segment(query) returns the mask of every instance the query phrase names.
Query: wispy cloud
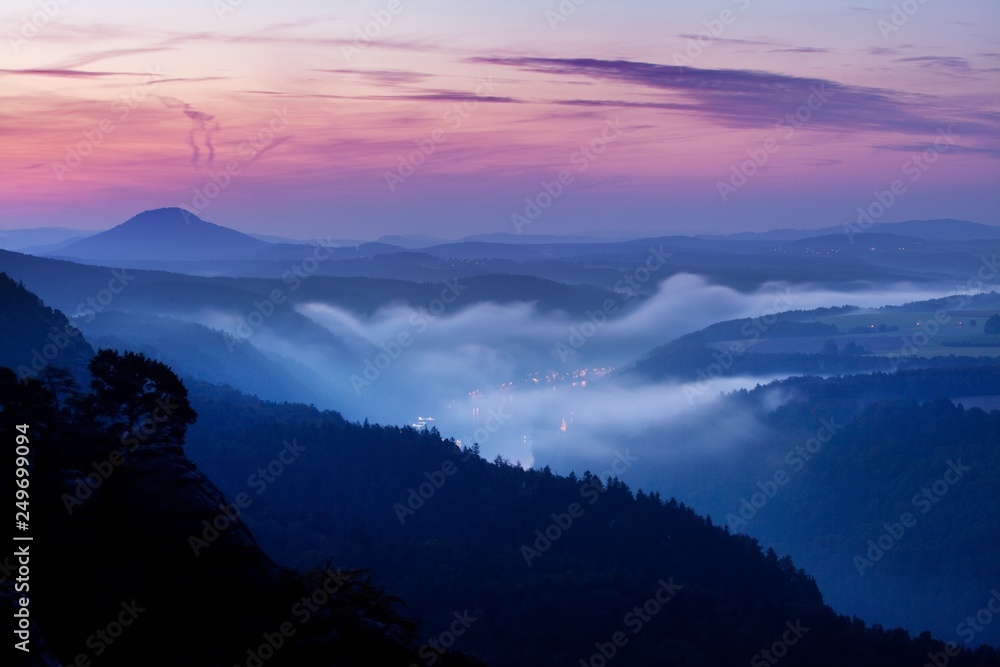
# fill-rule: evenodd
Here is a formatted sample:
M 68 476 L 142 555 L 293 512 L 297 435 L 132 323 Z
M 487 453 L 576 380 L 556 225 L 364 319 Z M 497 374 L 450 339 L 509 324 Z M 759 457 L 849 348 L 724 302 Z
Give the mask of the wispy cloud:
M 73 69 L 104 60 L 166 51 L 172 50 L 171 46 L 157 45 L 156 46 L 116 49 L 110 49 L 81 53 L 66 61 L 60 64 L 58 68 L 65 69 Z
M 500 96 L 482 96 L 466 92 L 442 90 L 424 91 L 410 94 L 358 96 L 351 99 L 380 100 L 398 100 L 444 102 L 463 102 L 467 101 L 493 103 L 519 103 L 523 101 L 516 98 Z
M 831 49 L 787 44 L 775 41 L 769 41 L 714 37 L 711 43 L 715 44 L 745 46 L 759 46 L 768 48 L 768 52 L 789 52 L 812 53 L 828 53 Z M 681 34 L 678 36 L 684 39 L 698 41 L 700 35 L 692 34 Z
M 828 53 L 831 51 L 825 48 L 805 47 L 785 47 L 787 48 L 772 49 L 769 53 L 807 53 L 811 54 L 816 53 Z
M 1000 159 L 1000 148 L 982 147 L 975 147 L 955 144 L 948 147 L 948 153 L 957 154 L 983 155 L 989 157 Z M 918 153 L 929 150 L 934 151 L 941 151 L 932 143 L 918 143 L 914 144 L 882 145 L 871 146 L 874 148 L 899 152 Z
M 522 71 L 575 78 L 589 78 L 628 84 L 644 89 L 653 89 L 669 95 L 669 99 L 648 101 L 562 100 L 557 103 L 594 106 L 623 105 L 689 112 L 702 115 L 726 126 L 738 128 L 768 127 L 803 104 L 819 90 L 829 98 L 810 121 L 810 128 L 832 131 L 870 131 L 932 136 L 942 127 L 952 126 L 958 135 L 995 136 L 1000 127 L 971 119 L 971 112 L 965 109 L 957 119 L 959 111 L 935 96 L 844 84 L 832 80 L 749 70 L 705 69 L 630 61 L 581 58 L 476 57 L 471 62 L 512 67 Z
M 433 102 L 478 102 L 485 103 L 518 104 L 526 101 L 512 97 L 479 95 L 460 91 L 434 90 L 423 92 L 403 93 L 391 95 L 351 95 L 316 93 L 304 93 L 285 91 L 251 90 L 238 91 L 247 94 L 275 96 L 299 99 L 329 99 L 371 101 L 410 101 Z
M 963 75 L 972 76 L 996 72 L 1000 72 L 1000 68 L 993 68 L 981 69 L 977 68 L 967 59 L 959 57 L 943 56 L 917 56 L 915 57 L 899 58 L 895 62 L 904 63 L 916 63 L 922 68 L 938 71 L 949 76 Z
M 88 71 L 69 69 L 0 69 L 0 74 L 11 75 L 36 76 L 70 78 L 94 78 L 118 76 L 148 76 L 148 73 L 130 72 L 114 72 Z
M 949 69 L 967 70 L 971 69 L 969 61 L 966 58 L 938 56 L 920 56 L 918 57 L 910 57 L 897 59 L 897 62 L 914 62 L 941 67 L 945 67 Z
M 317 69 L 316 72 L 352 76 L 387 85 L 410 84 L 418 83 L 430 77 L 431 75 L 413 71 L 401 70 L 373 69 Z

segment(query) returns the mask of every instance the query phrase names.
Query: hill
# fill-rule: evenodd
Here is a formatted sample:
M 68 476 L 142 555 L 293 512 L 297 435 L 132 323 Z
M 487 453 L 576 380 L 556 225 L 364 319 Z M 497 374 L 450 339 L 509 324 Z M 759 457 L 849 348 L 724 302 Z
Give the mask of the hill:
M 25 252 L 42 252 L 61 248 L 80 239 L 90 236 L 99 232 L 95 230 L 73 229 L 58 227 L 31 228 L 15 229 L 0 231 L 0 247 L 8 250 Z
M 77 241 L 54 252 L 54 256 L 104 262 L 202 260 L 246 259 L 266 251 L 271 245 L 234 230 L 207 222 L 181 208 L 163 208 L 143 212 L 108 230 Z
M 38 381 L 18 382 L 13 371 L 0 369 L 0 426 L 10 434 L 23 422 L 35 444 L 31 486 L 38 580 L 32 580 L 32 619 L 53 655 L 68 663 L 90 649 L 109 665 L 144 664 L 154 654 L 159 664 L 219 665 L 254 664 L 265 656 L 272 665 L 479 665 L 443 647 L 455 647 L 497 665 L 549 665 L 617 657 L 620 665 L 671 664 L 683 667 L 763 660 L 776 645 L 787 654 L 782 664 L 814 667 L 912 665 L 950 649 L 955 667 L 978 667 L 997 663 L 996 652 L 952 650 L 925 635 L 915 638 L 833 614 L 809 575 L 747 536 L 732 534 L 673 500 L 627 488 L 612 472 L 633 463 L 625 452 L 606 473 L 563 476 L 524 469 L 498 458 L 493 464 L 430 431 L 346 422 L 339 414 L 300 405 L 266 403 L 227 389 L 199 384 L 190 396 L 167 367 L 141 356 L 103 351 L 89 365 L 92 392 L 62 401 Z M 366 562 L 377 581 L 395 581 L 429 634 L 422 644 L 391 598 L 355 568 Z M 104 619 L 127 618 L 136 625 L 126 633 L 97 635 Z M 184 446 L 228 492 L 224 497 L 185 456 Z M 298 564 L 307 574 L 286 570 L 264 555 L 249 527 L 279 562 Z M 12 287 L 7 298 L 26 302 L 30 294 Z M 163 405 L 173 406 L 154 420 Z
M 201 325 L 172 318 L 131 312 L 106 312 L 98 314 L 90 323 L 80 323 L 85 335 L 96 347 L 139 352 L 168 364 L 184 379 L 205 381 L 232 386 L 269 400 L 314 403 L 323 402 L 315 390 L 322 381 L 314 372 L 286 358 L 273 360 L 251 345 L 234 345 L 216 331 Z
M 736 240 L 758 240 L 791 241 L 831 235 L 841 235 L 848 236 L 850 231 L 881 234 L 889 234 L 931 240 L 967 241 L 972 240 L 1000 240 L 1000 226 L 982 224 L 969 221 L 950 219 L 937 219 L 935 220 L 916 220 L 891 223 L 879 223 L 867 224 L 862 228 L 858 224 L 814 229 L 779 229 L 760 232 L 745 232 L 729 235 L 724 238 Z
M 962 621 L 986 604 L 1000 574 L 1000 548 L 992 536 L 1000 489 L 1000 412 L 980 410 L 973 405 L 1000 405 L 1000 366 L 908 370 L 827 378 L 805 377 L 778 381 L 722 398 L 705 420 L 743 414 L 747 435 L 742 444 L 663 465 L 653 460 L 669 440 L 652 433 L 647 444 L 629 443 L 647 465 L 632 479 L 651 488 L 669 488 L 698 510 L 738 533 L 744 533 L 792 557 L 816 578 L 827 602 L 836 609 L 888 627 L 902 625 L 915 633 L 927 629 L 941 638 L 975 646 L 982 642 L 1000 645 L 1000 628 L 990 624 L 970 636 Z M 884 536 L 908 512 L 910 526 Z
M 567 284 L 583 284 L 611 289 L 625 276 L 648 262 L 657 267 L 654 278 L 643 290 L 651 294 L 660 282 L 678 273 L 690 273 L 745 292 L 776 282 L 831 286 L 840 289 L 867 289 L 873 284 L 921 283 L 946 286 L 974 275 L 981 259 L 1000 249 L 1000 233 L 997 228 L 960 221 L 921 221 L 875 225 L 849 234 L 842 227 L 796 232 L 787 230 L 729 237 L 668 236 L 620 241 L 591 237 L 570 237 L 497 234 L 434 244 L 431 238 L 387 237 L 372 243 L 346 242 L 329 235 L 306 242 L 271 243 L 204 221 L 180 208 L 149 210 L 110 230 L 46 253 L 84 263 L 204 276 L 284 278 L 289 272 L 306 267 L 309 275 L 404 280 L 412 282 L 440 282 L 447 279 L 492 275 L 530 276 Z
M 460 647 L 492 664 L 545 665 L 584 662 L 620 630 L 628 640 L 615 661 L 625 665 L 668 664 L 678 665 L 745 664 L 772 644 L 788 622 L 800 621 L 814 630 L 782 662 L 789 665 L 920 665 L 933 650 L 929 636 L 913 639 L 900 630 L 866 629 L 860 621 L 836 616 L 826 605 L 810 576 L 754 540 L 713 524 L 675 500 L 627 488 L 611 472 L 632 464 L 626 453 L 603 473 L 562 476 L 547 470 L 524 470 L 503 459 L 489 462 L 430 431 L 346 422 L 340 415 L 304 407 L 266 403 L 200 384 L 191 393 L 202 417 L 189 437 L 192 454 L 231 494 L 247 487 L 246 473 L 272 457 L 280 438 L 293 436 L 309 448 L 308 465 L 295 468 L 245 513 L 248 523 L 277 560 L 305 567 L 333 553 L 339 563 L 367 562 L 377 580 L 411 600 L 411 609 L 433 627 L 443 627 L 455 609 L 473 608 L 478 624 L 461 638 Z M 664 581 L 684 587 L 632 634 L 628 613 L 652 598 Z M 984 648 L 982 660 L 995 655 Z
M 418 660 L 413 624 L 397 615 L 396 600 L 373 585 L 362 572 L 325 565 L 303 574 L 277 565 L 263 552 L 239 516 L 242 498 L 226 499 L 184 453 L 185 430 L 197 416 L 190 408 L 186 389 L 165 365 L 140 355 L 104 351 L 89 359 L 90 392 L 82 393 L 65 377 L 55 392 L 46 380 L 19 379 L 10 368 L 0 367 L 0 429 L 11 435 L 30 474 L 30 485 L 14 483 L 25 476 L 4 475 L 0 488 L 9 499 L 18 488 L 30 542 L 18 543 L 20 556 L 7 556 L 0 564 L 0 597 L 10 637 L 19 614 L 29 613 L 31 634 L 21 638 L 34 657 L 15 655 L 19 665 L 100 664 L 113 665 L 157 664 L 218 667 L 267 661 L 271 665 L 308 666 L 382 664 L 404 667 Z M 38 323 L 26 331 L 42 331 L 52 318 L 23 287 L 5 284 L 0 296 L 3 312 L 23 312 L 23 317 L 0 320 L 0 333 L 6 338 L 34 314 Z M 444 665 L 476 667 L 479 663 L 446 650 L 435 657 Z M 294 440 L 285 448 L 296 457 L 301 452 Z
M 58 367 L 67 369 L 80 380 L 86 376 L 85 368 L 94 350 L 84 339 L 79 330 L 70 323 L 62 312 L 49 308 L 34 294 L 27 291 L 22 283 L 17 283 L 5 273 L 0 272 L 0 304 L 4 305 L 0 313 L 0 365 L 15 369 L 19 377 L 39 378 L 48 370 Z
M 676 380 L 694 383 L 689 387 L 699 395 L 718 377 L 853 373 L 867 371 L 891 371 L 901 368 L 994 365 L 1000 354 L 1000 339 L 985 332 L 985 322 L 991 314 L 1000 313 L 1000 294 L 956 295 L 946 298 L 871 309 L 849 306 L 801 311 L 790 311 L 759 317 L 721 322 L 680 337 L 646 353 L 622 370 L 619 374 L 650 380 Z

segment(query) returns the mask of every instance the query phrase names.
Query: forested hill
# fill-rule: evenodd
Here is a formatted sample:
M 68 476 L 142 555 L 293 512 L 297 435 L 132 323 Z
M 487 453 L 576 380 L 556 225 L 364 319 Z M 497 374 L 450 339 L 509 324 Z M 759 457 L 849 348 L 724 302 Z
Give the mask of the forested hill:
M 39 297 L 25 289 L 24 285 L 13 280 L 5 273 L 0 272 L 0 365 L 15 369 L 19 377 L 37 377 L 49 366 L 67 368 L 79 378 L 84 378 L 86 365 L 94 351 L 78 331 L 60 311 L 51 309 L 43 304 Z
M 743 429 L 739 435 L 720 436 L 717 445 L 656 465 L 658 456 L 668 456 L 684 434 L 660 432 L 630 443 L 645 464 L 628 471 L 631 484 L 670 490 L 701 513 L 790 557 L 814 577 L 832 609 L 890 627 L 902 626 L 915 634 L 927 630 L 947 640 L 1000 645 L 1000 627 L 991 623 L 969 635 L 965 619 L 985 605 L 1000 575 L 1000 544 L 995 537 L 1000 492 L 1000 365 L 959 368 L 915 369 L 837 377 L 794 377 L 721 396 L 700 416 L 706 422 L 736 419 Z M 902 532 L 893 527 L 904 515 L 911 525 Z M 870 545 L 880 541 L 889 551 Z
M 921 665 L 941 644 L 837 616 L 825 604 L 813 580 L 787 559 L 761 547 L 755 540 L 712 524 L 683 505 L 602 477 L 633 463 L 626 449 L 605 470 L 561 477 L 545 470 L 524 470 L 505 460 L 487 461 L 430 432 L 347 422 L 338 414 L 295 405 L 267 403 L 207 385 L 197 385 L 191 394 L 201 416 L 190 432 L 189 449 L 205 470 L 231 494 L 252 487 L 249 475 L 275 457 L 285 439 L 294 438 L 308 450 L 257 497 L 244 515 L 265 549 L 281 562 L 308 566 L 331 554 L 336 562 L 369 567 L 377 580 L 407 599 L 410 611 L 434 637 L 456 609 L 471 609 L 478 620 L 457 646 L 495 665 L 541 665 L 585 662 L 620 630 L 629 642 L 617 651 L 615 663 L 690 665 L 745 664 L 780 640 L 786 624 L 801 621 L 811 632 L 782 661 L 790 665 Z M 683 587 L 647 621 L 638 624 L 632 611 L 653 597 L 663 581 Z M 951 664 L 994 664 L 995 653 L 984 648 L 977 657 L 951 658 Z
M 946 368 L 997 366 L 1000 352 L 1000 295 L 994 293 L 971 295 L 959 294 L 944 298 L 876 308 L 849 306 L 788 311 L 721 322 L 681 336 L 649 351 L 621 370 L 620 374 L 646 380 L 662 380 L 706 382 L 724 376 L 828 375 L 850 373 L 886 372 L 911 368 Z
M 143 355 L 102 350 L 89 361 L 90 386 L 74 390 L 72 378 L 58 375 L 58 393 L 45 383 L 0 368 L 0 429 L 11 435 L 24 423 L 32 445 L 33 577 L 30 590 L 34 631 L 62 664 L 92 664 L 247 665 L 477 665 L 599 664 L 696 666 L 768 661 L 780 652 L 786 665 L 917 666 L 949 649 L 941 642 L 836 616 L 826 605 L 814 581 L 792 563 L 745 536 L 731 534 L 676 502 L 626 488 L 612 474 L 634 463 L 626 448 L 598 474 L 559 476 L 548 470 L 528 471 L 501 459 L 490 463 L 433 432 L 347 422 L 338 414 L 299 405 L 267 403 L 210 385 L 197 385 L 191 395 L 168 367 Z M 952 656 L 948 663 L 959 667 L 997 664 L 992 649 Z M 119 618 L 129 619 L 127 632 L 98 634 Z M 0 600 L 15 606 L 9 573 Z M 12 497 L 14 475 L 5 475 L 0 493 Z M 404 599 L 402 608 L 381 586 Z M 224 497 L 203 473 L 219 482 Z
M 0 491 L 6 499 L 18 498 L 31 542 L 16 543 L 22 555 L 5 554 L 0 562 L 0 596 L 8 639 L 27 609 L 28 628 L 23 651 L 8 647 L 18 665 L 187 665 L 203 667 L 261 664 L 295 667 L 374 664 L 405 667 L 419 660 L 414 624 L 399 615 L 398 600 L 371 583 L 368 575 L 327 562 L 305 573 L 279 566 L 262 551 L 238 515 L 238 503 L 222 494 L 183 452 L 186 428 L 197 418 L 182 383 L 165 365 L 138 354 L 100 350 L 87 363 L 87 390 L 53 362 L 34 376 L 19 377 L 13 369 L 0 366 L 0 428 L 8 451 Z M 47 337 L 52 326 L 66 321 L 19 286 L 2 283 L 0 337 L 17 344 L 21 352 L 34 344 L 25 334 Z M 449 651 L 436 655 L 437 664 L 474 667 L 482 663 Z M 29 476 L 15 475 L 12 465 L 19 451 Z

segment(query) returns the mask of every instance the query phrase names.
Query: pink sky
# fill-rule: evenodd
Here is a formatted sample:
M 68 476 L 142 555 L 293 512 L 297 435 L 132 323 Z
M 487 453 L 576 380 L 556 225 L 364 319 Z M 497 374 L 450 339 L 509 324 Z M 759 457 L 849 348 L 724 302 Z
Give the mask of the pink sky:
M 392 233 L 419 233 L 453 237 L 482 232 L 513 232 L 512 215 L 523 214 L 565 170 L 573 178 L 524 232 L 561 233 L 616 229 L 660 233 L 822 226 L 847 222 L 897 179 L 907 187 L 883 220 L 952 217 L 997 224 L 1000 144 L 998 4 L 971 0 L 926 3 L 904 21 L 893 17 L 892 2 L 855 7 L 836 1 L 803 4 L 778 1 L 679 2 L 669 8 L 638 1 L 615 4 L 591 0 L 564 21 L 551 18 L 559 3 L 515 1 L 473 14 L 452 0 L 399 2 L 396 15 L 375 31 L 372 15 L 387 17 L 389 2 L 366 2 L 334 16 L 319 2 L 291 1 L 263 9 L 248 1 L 220 15 L 209 2 L 188 0 L 142 12 L 122 2 L 78 4 L 69 0 L 50 18 L 40 15 L 38 3 L 16 1 L 1 10 L 8 37 L 0 48 L 0 132 L 3 140 L 0 227 L 7 229 L 47 225 L 105 229 L 144 209 L 182 205 L 208 220 L 247 231 L 307 237 L 322 234 L 369 238 Z M 377 36 L 367 45 L 352 37 L 367 25 Z M 794 125 L 777 123 L 798 111 Z

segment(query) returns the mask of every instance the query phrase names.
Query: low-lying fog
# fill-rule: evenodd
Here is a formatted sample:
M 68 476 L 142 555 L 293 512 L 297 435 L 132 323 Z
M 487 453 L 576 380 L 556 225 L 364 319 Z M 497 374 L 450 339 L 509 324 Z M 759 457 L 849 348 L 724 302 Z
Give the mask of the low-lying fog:
M 720 394 L 778 379 L 724 375 L 704 383 L 640 381 L 635 374 L 615 373 L 658 346 L 714 323 L 739 318 L 765 317 L 783 311 L 850 305 L 873 308 L 948 296 L 952 292 L 902 285 L 873 287 L 865 291 L 840 292 L 800 285 L 768 285 L 748 295 L 694 276 L 680 274 L 660 283 L 653 295 L 640 300 L 618 295 L 581 317 L 542 309 L 531 303 L 498 304 L 478 302 L 471 293 L 454 294 L 450 304 L 432 301 L 420 309 L 396 304 L 366 317 L 319 300 L 296 305 L 297 312 L 332 333 L 344 346 L 339 350 L 313 333 L 285 337 L 265 327 L 253 335 L 252 345 L 278 359 L 297 361 L 298 375 L 322 396 L 320 406 L 340 410 L 346 418 L 388 424 L 420 424 L 468 446 L 478 442 L 481 455 L 490 461 L 498 455 L 524 466 L 549 467 L 555 472 L 617 476 L 634 491 L 658 492 L 665 498 L 675 498 L 721 525 L 742 508 L 741 500 L 759 491 L 751 480 L 766 480 L 788 467 L 787 452 L 799 434 L 775 432 L 755 412 L 732 401 L 721 404 Z M 841 613 L 862 613 L 876 622 L 896 625 L 904 620 L 846 579 L 829 553 L 795 542 L 779 511 L 763 515 L 744 530 L 794 557 L 797 564 L 815 573 L 831 604 Z M 776 389 L 765 399 L 776 408 L 789 398 Z
M 656 293 L 640 302 L 623 294 L 592 309 L 582 321 L 560 312 L 542 314 L 531 304 L 472 303 L 467 294 L 452 295 L 452 304 L 430 303 L 424 308 L 392 306 L 366 318 L 319 301 L 298 306 L 298 311 L 342 338 L 350 351 L 346 362 L 316 353 L 299 341 L 257 337 L 254 345 L 297 361 L 317 373 L 330 408 L 340 410 L 347 418 L 393 424 L 417 423 L 419 418 L 466 445 L 478 442 L 484 457 L 502 456 L 525 465 L 550 465 L 558 472 L 608 469 L 625 441 L 659 443 L 642 454 L 646 464 L 703 455 L 737 445 L 754 434 L 756 427 L 747 416 L 708 414 L 718 393 L 767 382 L 775 378 L 722 377 L 696 391 L 679 384 L 643 384 L 606 375 L 655 347 L 713 323 L 741 317 L 759 317 L 782 311 L 846 305 L 873 307 L 939 297 L 948 294 L 902 285 L 865 291 L 837 292 L 800 285 L 768 285 L 748 295 L 691 275 L 677 275 L 659 284 Z

